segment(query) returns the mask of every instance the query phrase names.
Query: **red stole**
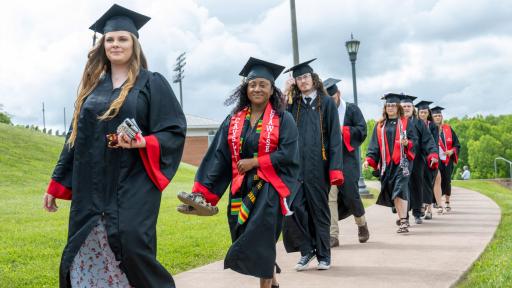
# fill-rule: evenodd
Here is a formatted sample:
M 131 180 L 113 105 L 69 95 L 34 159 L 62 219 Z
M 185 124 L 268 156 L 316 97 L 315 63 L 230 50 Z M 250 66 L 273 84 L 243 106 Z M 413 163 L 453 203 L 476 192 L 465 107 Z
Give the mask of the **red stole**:
M 344 144 L 349 152 L 351 152 L 355 150 L 356 149 L 352 147 L 350 143 L 351 138 L 350 131 L 350 127 L 348 126 L 341 126 L 341 131 Z
M 452 132 L 451 127 L 447 124 L 441 124 L 440 130 L 441 128 L 445 138 L 446 146 L 444 144 L 440 135 L 439 136 L 439 145 L 443 151 L 451 150 L 453 147 L 453 143 Z M 453 156 L 454 154 L 454 163 L 458 163 L 458 158 L 457 151 L 454 151 Z M 443 162 L 446 165 L 448 165 L 451 157 L 452 156 L 448 157 L 448 154 L 446 158 Z
M 389 151 L 388 141 L 386 133 L 384 133 L 384 143 L 382 143 L 382 128 L 383 122 L 378 124 L 377 131 L 377 136 L 379 148 L 379 151 L 382 151 L 382 145 L 384 144 L 386 153 L 386 165 L 390 165 L 391 157 L 395 164 L 399 164 L 401 155 L 400 154 L 400 138 L 399 123 L 397 123 L 395 136 L 394 143 L 393 155 L 390 155 L 390 149 Z M 412 146 L 411 140 L 409 140 L 409 144 L 407 148 L 405 148 L 407 156 L 410 160 L 414 159 L 414 154 L 409 150 Z M 402 128 L 404 133 L 407 129 L 408 122 L 406 117 L 401 117 L 400 120 L 402 124 Z
M 284 198 L 290 195 L 290 191 L 286 185 L 278 175 L 270 161 L 270 154 L 277 150 L 279 138 L 280 118 L 269 102 L 264 111 L 258 146 L 258 161 L 260 165 L 257 170 L 257 174 L 260 178 L 269 183 L 276 189 L 280 197 L 280 201 L 283 214 L 286 215 L 290 213 Z M 246 117 L 249 109 L 246 107 L 231 118 L 228 134 L 228 143 L 231 152 L 232 174 L 231 192 L 234 196 L 240 189 L 245 175 L 238 173 L 237 164 L 240 159 L 241 143 L 240 139 Z

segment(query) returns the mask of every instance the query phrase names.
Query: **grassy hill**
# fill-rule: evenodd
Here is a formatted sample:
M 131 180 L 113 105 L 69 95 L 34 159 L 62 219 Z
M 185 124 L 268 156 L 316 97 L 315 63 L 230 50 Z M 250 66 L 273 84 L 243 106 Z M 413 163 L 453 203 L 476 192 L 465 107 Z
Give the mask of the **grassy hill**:
M 63 145 L 63 138 L 47 135 L 26 129 L 0 124 L 0 240 L 0 287 L 57 287 L 60 256 L 66 242 L 69 211 L 69 201 L 58 201 L 60 209 L 57 213 L 47 213 L 42 208 L 42 197 Z M 193 166 L 182 164 L 176 176 L 163 195 L 158 226 L 158 258 L 173 274 L 217 260 L 222 259 L 230 244 L 230 240 L 225 213 L 226 202 L 219 204 L 221 211 L 216 217 L 195 217 L 178 214 L 175 207 L 179 204 L 175 193 L 191 189 L 195 170 Z

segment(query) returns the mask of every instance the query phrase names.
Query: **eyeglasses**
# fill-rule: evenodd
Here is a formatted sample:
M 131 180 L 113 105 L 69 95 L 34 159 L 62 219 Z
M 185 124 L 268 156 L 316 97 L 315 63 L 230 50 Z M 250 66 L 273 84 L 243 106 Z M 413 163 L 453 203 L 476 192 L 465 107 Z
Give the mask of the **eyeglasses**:
M 311 73 L 308 73 L 301 75 L 295 78 L 297 82 L 304 81 L 310 78 L 311 77 Z

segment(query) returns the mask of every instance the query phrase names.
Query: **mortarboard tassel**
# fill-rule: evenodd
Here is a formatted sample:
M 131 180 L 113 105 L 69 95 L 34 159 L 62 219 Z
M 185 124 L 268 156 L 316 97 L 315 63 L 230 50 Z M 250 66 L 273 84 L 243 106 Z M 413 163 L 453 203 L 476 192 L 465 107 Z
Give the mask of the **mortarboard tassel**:
M 93 45 L 92 45 L 94 48 L 96 41 L 96 32 L 93 32 Z

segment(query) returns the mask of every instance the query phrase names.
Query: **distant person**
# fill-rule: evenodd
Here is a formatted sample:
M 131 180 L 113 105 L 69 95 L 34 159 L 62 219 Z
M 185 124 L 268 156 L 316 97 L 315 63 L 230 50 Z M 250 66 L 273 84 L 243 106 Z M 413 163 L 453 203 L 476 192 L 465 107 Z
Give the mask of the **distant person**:
M 226 117 L 201 163 L 196 175 L 192 193 L 180 192 L 178 198 L 186 204 L 178 206 L 178 211 L 188 214 L 211 215 L 216 211 L 212 211 L 229 186 L 228 221 L 232 243 L 225 257 L 224 266 L 239 273 L 260 278 L 260 288 L 279 288 L 276 275 L 280 270 L 276 263 L 276 244 L 281 233 L 283 217 L 291 214 L 286 199 L 296 191 L 298 186 L 297 178 L 299 169 L 298 132 L 291 114 L 285 111 L 281 92 L 275 85 L 275 81 L 285 67 L 251 57 L 240 72 L 240 76 L 246 77 L 226 101 L 228 105 L 235 104 L 232 113 Z M 240 286 L 233 282 L 233 287 Z
M 431 169 L 437 169 L 438 163 L 438 148 L 431 133 L 425 123 L 418 118 L 413 102 L 418 97 L 407 95 L 400 95 L 400 104 L 404 111 L 404 116 L 409 119 L 413 123 L 418 140 L 415 144 L 415 156 L 411 170 L 411 175 L 409 181 L 409 186 L 410 198 L 409 205 L 415 220 L 415 224 L 422 224 L 423 222 L 422 218 L 425 211 L 423 206 L 424 198 L 427 198 L 424 186 L 424 175 Z
M 56 198 L 71 200 L 68 239 L 61 259 L 59 287 L 175 287 L 172 276 L 156 258 L 157 244 L 156 228 L 162 193 L 177 171 L 184 147 L 186 128 L 185 116 L 169 84 L 162 75 L 148 71 L 145 57 L 138 40 L 138 31 L 150 18 L 114 4 L 90 29 L 103 35 L 89 53 L 78 91 L 71 128 L 44 197 L 44 208 L 51 213 L 57 211 Z M 129 122 L 131 126 L 119 125 L 132 118 L 137 123 Z M 135 125 L 141 130 L 138 134 Z M 125 127 L 118 131 L 117 127 Z
M 432 109 L 432 116 L 437 128 L 437 134 L 439 149 L 439 155 L 440 161 L 439 168 L 441 176 L 441 185 L 442 193 L 445 197 L 445 208 L 448 213 L 451 209 L 450 203 L 451 189 L 451 179 L 454 166 L 458 161 L 458 157 L 460 146 L 457 135 L 450 125 L 443 123 L 443 117 L 442 113 L 443 107 L 437 106 Z
M 341 96 L 341 92 L 336 83 L 342 80 L 331 78 L 324 81 L 324 87 L 338 107 L 339 118 L 342 133 L 343 147 L 343 170 L 345 179 L 343 184 L 338 186 L 332 185 L 329 194 L 329 207 L 331 216 L 330 237 L 330 246 L 335 247 L 339 246 L 339 228 L 338 221 L 353 215 L 355 222 L 358 227 L 358 239 L 360 243 L 364 243 L 368 241 L 370 235 L 365 215 L 365 210 L 359 192 L 359 187 L 358 183 L 360 176 L 360 169 L 357 150 L 366 138 L 367 132 L 366 122 L 362 113 L 358 106 L 352 103 L 345 102 Z
M 425 210 L 425 220 L 432 220 L 432 212 L 433 204 L 437 205 L 439 214 L 442 214 L 444 210 L 442 202 L 441 185 L 441 178 L 439 174 L 439 160 L 429 169 L 425 169 L 423 189 L 425 193 L 423 201 L 426 205 Z M 428 101 L 421 101 L 415 105 L 418 110 L 418 117 L 427 127 L 431 136 L 435 139 L 437 139 L 436 126 L 432 121 L 431 112 L 429 106 L 434 102 Z M 436 151 L 438 151 L 437 141 L 436 144 Z
M 403 108 L 400 104 L 400 94 L 389 93 L 382 98 L 386 100 L 384 105 L 382 118 L 376 124 L 368 147 L 366 161 L 362 164 L 366 169 L 370 165 L 374 170 L 374 174 L 379 177 L 381 184 L 381 190 L 376 203 L 383 206 L 390 207 L 395 207 L 399 218 L 396 222 L 399 226 L 397 233 L 409 233 L 409 222 L 407 218 L 408 211 L 409 191 L 408 185 L 413 161 L 415 157 L 415 145 L 417 138 L 415 131 L 414 124 L 404 116 Z
M 463 173 L 462 171 L 461 176 L 462 180 L 469 180 L 471 176 L 470 173 L 468 166 L 464 165 L 466 166 L 463 166 Z

